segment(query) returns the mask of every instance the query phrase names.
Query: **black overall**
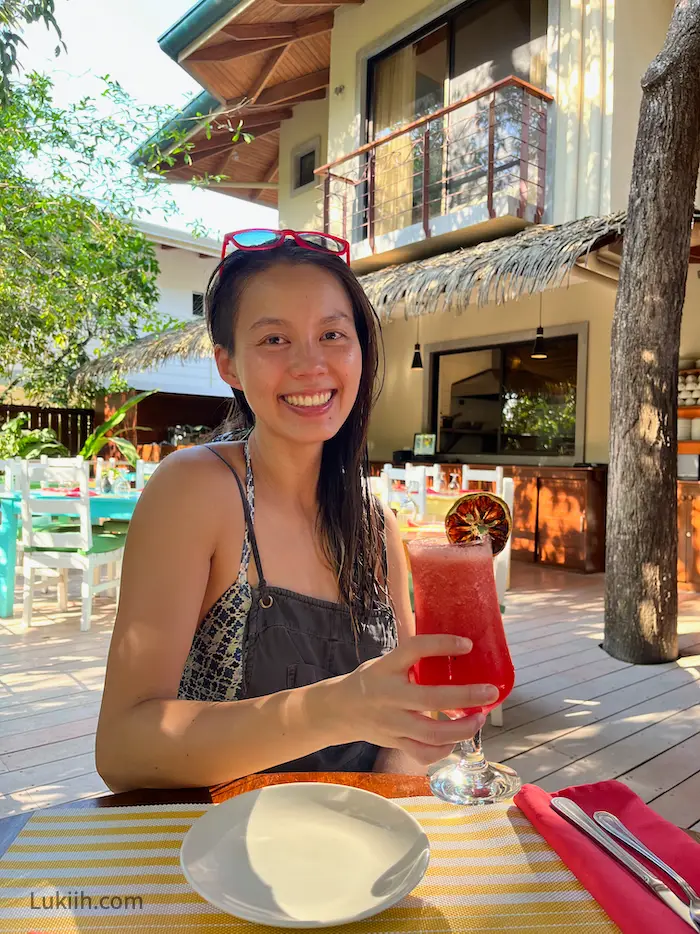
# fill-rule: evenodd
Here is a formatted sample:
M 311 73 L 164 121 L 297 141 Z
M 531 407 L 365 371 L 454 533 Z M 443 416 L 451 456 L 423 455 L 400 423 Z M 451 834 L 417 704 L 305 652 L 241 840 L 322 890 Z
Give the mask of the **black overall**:
M 354 633 L 350 611 L 341 605 L 268 585 L 264 576 L 250 510 L 243 485 L 236 470 L 210 446 L 211 451 L 231 470 L 239 487 L 250 542 L 258 576 L 258 586 L 252 588 L 252 604 L 247 618 L 243 642 L 243 674 L 241 699 L 253 698 L 309 684 L 351 672 L 361 663 L 385 654 L 397 645 L 396 622 L 390 606 L 377 601 L 370 620 L 357 623 L 357 638 Z M 276 766 L 268 771 L 372 771 L 378 750 L 376 746 L 366 742 L 356 742 L 325 748 L 299 759 Z

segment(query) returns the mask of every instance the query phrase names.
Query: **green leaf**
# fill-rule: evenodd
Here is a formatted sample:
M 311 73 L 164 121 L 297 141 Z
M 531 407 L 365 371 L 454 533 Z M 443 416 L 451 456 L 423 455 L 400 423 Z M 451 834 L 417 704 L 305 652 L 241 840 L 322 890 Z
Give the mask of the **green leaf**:
M 138 455 L 136 447 L 127 439 L 119 437 L 112 437 L 107 440 L 115 445 L 132 467 L 135 467 L 138 459 Z
M 130 399 L 114 412 L 112 416 L 102 424 L 87 438 L 83 447 L 79 453 L 86 459 L 91 459 L 113 438 L 107 437 L 108 433 L 122 423 L 128 411 L 144 399 L 158 391 L 150 390 L 138 394 Z

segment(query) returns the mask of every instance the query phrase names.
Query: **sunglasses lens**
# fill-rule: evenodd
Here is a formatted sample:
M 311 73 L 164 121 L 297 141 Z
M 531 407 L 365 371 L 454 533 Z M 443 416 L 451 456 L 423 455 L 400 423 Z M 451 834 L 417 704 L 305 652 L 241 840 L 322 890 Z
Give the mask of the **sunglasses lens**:
M 310 245 L 333 253 L 342 253 L 345 247 L 331 238 L 321 233 L 300 233 L 299 238 Z
M 278 238 L 278 234 L 271 230 L 260 229 L 247 231 L 236 234 L 233 242 L 241 248 L 262 246 L 274 243 Z

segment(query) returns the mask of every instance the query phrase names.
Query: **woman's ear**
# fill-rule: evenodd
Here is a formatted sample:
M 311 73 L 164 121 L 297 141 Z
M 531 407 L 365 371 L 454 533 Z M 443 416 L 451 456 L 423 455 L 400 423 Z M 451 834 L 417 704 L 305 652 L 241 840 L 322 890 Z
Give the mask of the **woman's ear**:
M 217 344 L 214 349 L 214 354 L 218 372 L 223 380 L 234 389 L 242 391 L 242 386 L 238 378 L 233 357 L 227 349 L 221 345 Z

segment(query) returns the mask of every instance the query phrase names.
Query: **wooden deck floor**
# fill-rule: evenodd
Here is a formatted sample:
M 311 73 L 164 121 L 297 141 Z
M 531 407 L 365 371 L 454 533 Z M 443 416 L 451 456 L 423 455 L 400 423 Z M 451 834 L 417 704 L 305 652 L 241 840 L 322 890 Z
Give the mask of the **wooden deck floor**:
M 573 784 L 612 778 L 622 780 L 665 817 L 680 826 L 700 829 L 700 597 L 683 596 L 679 629 L 684 658 L 661 666 L 631 666 L 614 660 L 601 650 L 603 576 L 585 576 L 515 564 L 505 620 L 517 674 L 516 687 L 505 704 L 503 729 L 487 726 L 484 735 L 486 756 L 512 765 L 524 779 L 551 791 Z M 27 634 L 19 633 L 19 603 L 14 620 L 0 620 L 0 816 L 107 792 L 94 767 L 94 736 L 115 605 L 108 597 L 96 600 L 92 631 L 79 633 L 79 606 L 73 603 L 67 613 L 57 612 L 52 592 L 36 606 L 36 626 Z

